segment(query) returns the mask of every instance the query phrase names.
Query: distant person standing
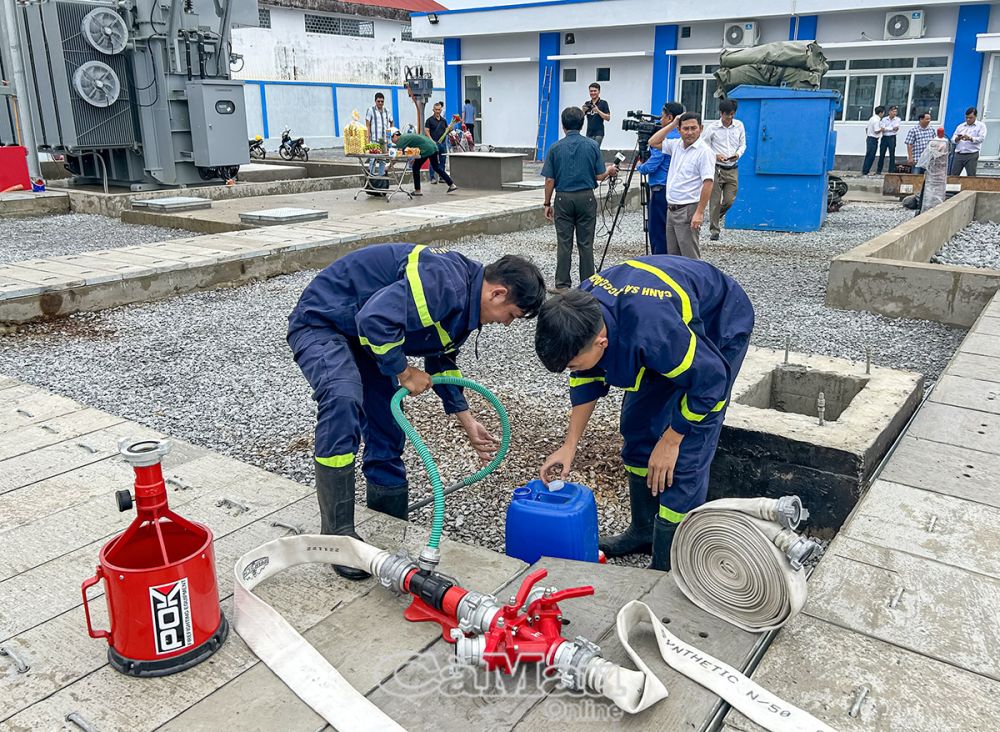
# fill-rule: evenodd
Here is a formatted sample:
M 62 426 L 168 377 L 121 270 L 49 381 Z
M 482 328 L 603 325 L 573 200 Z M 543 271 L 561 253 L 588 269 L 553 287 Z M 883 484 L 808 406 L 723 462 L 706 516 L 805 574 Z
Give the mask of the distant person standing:
M 610 109 L 608 103 L 600 97 L 601 86 L 595 82 L 589 86 L 590 99 L 582 106 L 587 122 L 586 137 L 596 141 L 599 147 L 602 143 L 605 135 L 604 123 L 610 120 Z
M 666 188 L 667 208 L 667 245 L 669 254 L 680 255 L 700 260 L 699 238 L 705 211 L 710 199 L 714 185 L 716 157 L 709 146 L 701 139 L 702 125 L 700 113 L 686 112 L 670 124 L 661 128 L 650 137 L 650 145 L 662 145 L 663 153 L 671 156 Z M 674 128 L 679 128 L 680 139 L 665 139 Z
M 877 169 L 877 174 L 882 174 L 884 161 L 887 151 L 889 155 L 889 164 L 887 172 L 894 173 L 896 164 L 895 158 L 896 140 L 901 121 L 898 115 L 898 107 L 894 105 L 889 107 L 887 115 L 881 122 L 882 136 L 879 151 L 879 157 Z
M 974 107 L 969 107 L 965 114 L 966 118 L 965 122 L 957 127 L 952 139 L 956 146 L 951 168 L 950 175 L 955 176 L 961 175 L 963 170 L 970 176 L 975 176 L 982 144 L 986 137 L 987 129 L 984 123 L 977 120 L 978 110 Z
M 443 103 L 439 101 L 433 105 L 433 113 L 425 122 L 426 135 L 437 144 L 440 168 L 446 169 L 447 163 L 447 136 L 449 129 L 449 124 L 442 115 Z M 432 184 L 438 183 L 434 165 L 429 170 L 429 179 Z
M 909 130 L 904 141 L 907 147 L 908 158 L 907 163 L 911 166 L 913 174 L 923 174 L 924 169 L 916 165 L 930 141 L 936 138 L 936 131 L 930 127 L 931 116 L 929 112 L 924 112 L 918 116 L 918 125 Z
M 648 229 L 650 250 L 652 254 L 667 254 L 666 226 L 667 216 L 666 183 L 671 157 L 663 153 L 662 148 L 650 146 L 650 157 L 636 168 L 638 172 L 646 176 L 649 189 L 649 198 L 647 206 Z M 668 102 L 662 107 L 661 126 L 669 125 L 677 117 L 684 113 L 685 108 L 677 102 Z M 675 129 L 668 134 L 668 139 L 681 137 Z
M 719 104 L 720 120 L 710 123 L 701 137 L 715 155 L 715 180 L 712 190 L 710 202 L 710 240 L 717 241 L 720 237 L 720 221 L 735 201 L 738 191 L 738 162 L 746 150 L 746 135 L 744 125 L 735 116 L 737 105 L 736 100 L 724 99 Z
M 565 137 L 551 146 L 546 154 L 541 174 L 545 179 L 544 217 L 554 222 L 557 236 L 557 259 L 555 279 L 556 288 L 563 289 L 571 287 L 571 264 L 574 233 L 579 257 L 579 275 L 581 284 L 595 273 L 593 249 L 597 212 L 597 202 L 593 192 L 599 182 L 618 173 L 614 164 L 604 165 L 598 144 L 580 134 L 585 115 L 579 107 L 568 107 L 560 114 Z
M 464 123 L 474 142 L 476 141 L 475 134 L 475 123 L 477 111 L 475 106 L 470 99 L 465 99 L 465 100 L 462 110 L 462 118 Z
M 862 175 L 866 176 L 870 174 L 872 168 L 878 151 L 882 133 L 881 123 L 885 113 L 885 107 L 880 105 L 875 108 L 872 116 L 869 120 L 866 126 L 866 154 L 864 160 L 862 171 Z
M 385 107 L 383 92 L 376 92 L 373 106 L 367 109 L 365 120 L 370 142 L 385 143 L 389 142 L 389 131 L 393 126 L 394 122 L 391 114 Z

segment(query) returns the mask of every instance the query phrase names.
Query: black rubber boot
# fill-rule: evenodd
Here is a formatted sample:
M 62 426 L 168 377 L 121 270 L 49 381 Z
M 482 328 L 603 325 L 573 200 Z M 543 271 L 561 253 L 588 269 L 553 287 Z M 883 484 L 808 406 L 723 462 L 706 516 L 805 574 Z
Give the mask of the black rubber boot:
M 631 524 L 621 535 L 600 537 L 599 547 L 607 557 L 611 558 L 637 553 L 650 553 L 652 544 L 653 520 L 658 514 L 659 498 L 652 495 L 646 483 L 646 477 L 628 473 L 631 511 Z
M 356 534 L 354 521 L 355 511 L 355 469 L 353 464 L 340 468 L 333 468 L 315 462 L 316 486 L 321 515 L 321 533 L 325 535 L 341 535 L 363 540 Z M 362 580 L 371 577 L 366 571 L 340 565 L 333 565 L 334 570 L 341 576 L 350 580 Z
M 399 485 L 390 487 L 378 485 L 367 479 L 367 506 L 371 509 L 402 520 L 408 520 L 408 483 L 405 482 Z
M 663 571 L 670 571 L 671 567 L 670 553 L 676 531 L 679 524 L 671 522 L 657 515 L 654 521 L 653 529 L 652 560 L 648 568 Z

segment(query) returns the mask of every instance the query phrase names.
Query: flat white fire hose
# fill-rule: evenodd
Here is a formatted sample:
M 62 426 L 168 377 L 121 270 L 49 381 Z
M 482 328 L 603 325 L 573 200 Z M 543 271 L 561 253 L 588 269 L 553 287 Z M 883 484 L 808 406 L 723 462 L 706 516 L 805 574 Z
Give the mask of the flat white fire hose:
M 794 569 L 786 555 L 801 558 L 791 547 L 799 535 L 774 523 L 774 501 L 767 499 L 728 499 L 709 503 L 689 513 L 677 531 L 671 554 L 674 576 L 685 595 L 708 612 L 753 633 L 776 628 L 799 612 L 805 599 L 805 577 L 801 568 Z M 300 535 L 273 540 L 243 555 L 236 564 L 234 627 L 254 653 L 309 706 L 341 732 L 404 729 L 358 691 L 275 610 L 253 592 L 255 585 L 289 567 L 312 562 L 336 564 L 362 569 L 377 577 L 379 566 L 390 557 L 389 553 L 345 536 Z M 668 697 L 667 689 L 633 648 L 629 638 L 638 625 L 650 622 L 663 660 L 677 671 L 715 693 L 748 718 L 772 732 L 835 732 L 832 728 L 803 711 L 784 702 L 736 670 L 672 635 L 644 602 L 631 601 L 617 613 L 617 637 L 639 671 L 629 670 L 599 657 L 587 669 L 586 687 L 602 694 L 626 712 L 637 713 Z

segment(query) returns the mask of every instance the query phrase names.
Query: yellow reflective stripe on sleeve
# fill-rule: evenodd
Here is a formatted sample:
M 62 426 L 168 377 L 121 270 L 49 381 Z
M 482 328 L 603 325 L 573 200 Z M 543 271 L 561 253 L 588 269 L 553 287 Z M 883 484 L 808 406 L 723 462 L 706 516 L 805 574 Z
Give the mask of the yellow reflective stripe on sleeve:
M 695 356 L 697 339 L 694 333 L 689 328 L 690 338 L 687 352 L 681 363 L 673 370 L 664 375 L 668 378 L 673 379 L 685 372 L 692 364 Z
M 684 394 L 681 399 L 680 404 L 680 410 L 683 416 L 690 421 L 695 422 L 700 422 L 708 416 L 707 414 L 698 414 L 691 411 L 688 407 L 687 398 L 687 394 Z M 726 400 L 721 400 L 711 409 L 711 413 L 719 412 L 726 406 Z
M 440 376 L 444 377 L 463 378 L 462 374 L 460 370 L 447 370 L 432 374 L 432 377 L 436 377 Z
M 409 254 L 406 269 L 406 276 L 410 287 L 411 293 L 421 324 L 425 327 L 435 327 L 443 347 L 447 348 L 452 342 L 450 336 L 440 323 L 434 320 L 430 313 L 423 285 L 419 275 L 418 265 L 420 252 L 428 248 L 423 245 L 416 245 Z
M 626 471 L 640 477 L 646 477 L 648 474 L 648 468 L 631 466 L 626 464 L 625 467 Z
M 629 391 L 633 392 L 638 391 L 645 372 L 645 367 L 641 367 L 637 375 L 635 383 L 632 387 L 627 387 L 622 390 Z
M 320 464 L 328 467 L 337 468 L 345 467 L 353 463 L 355 457 L 355 453 L 348 453 L 326 457 L 315 457 L 315 461 Z
M 664 282 L 677 294 L 681 301 L 682 318 L 685 324 L 688 324 L 692 318 L 692 309 L 690 299 L 685 290 L 674 280 L 662 270 L 646 263 L 635 260 L 626 260 L 624 264 L 649 272 Z
M 399 346 L 404 345 L 405 339 L 394 342 L 381 345 L 372 344 L 366 337 L 362 336 L 359 339 L 361 344 L 369 347 L 376 355 L 383 355 L 392 349 Z
M 569 379 L 569 384 L 570 388 L 576 388 L 591 383 L 603 383 L 606 381 L 605 377 L 571 377 Z
M 659 516 L 667 521 L 674 523 L 680 523 L 685 518 L 686 514 L 674 511 L 665 506 L 660 505 L 659 510 Z

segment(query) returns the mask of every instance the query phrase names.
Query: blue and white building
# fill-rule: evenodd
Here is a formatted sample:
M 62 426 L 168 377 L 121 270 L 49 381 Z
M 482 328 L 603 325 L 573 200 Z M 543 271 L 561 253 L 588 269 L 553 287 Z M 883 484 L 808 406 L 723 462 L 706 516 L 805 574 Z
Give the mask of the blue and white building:
M 655 3 L 641 0 L 446 0 L 447 10 L 412 14 L 413 37 L 443 39 L 445 58 L 445 83 L 449 109 L 468 96 L 480 103 L 482 141 L 500 148 L 533 149 L 540 140 L 545 147 L 559 138 L 559 110 L 586 101 L 588 84 L 597 80 L 612 110 L 604 147 L 628 149 L 635 144 L 634 134 L 620 129 L 625 110 L 658 111 L 667 99 L 677 99 L 709 120 L 717 117 L 714 72 L 724 47 L 794 39 L 819 41 L 831 65 L 823 84 L 845 95 L 838 123 L 837 158 L 856 160 L 865 153 L 864 124 L 877 104 L 898 104 L 904 121 L 900 133 L 903 137 L 922 111 L 931 111 L 934 126 L 944 125 L 949 133 L 964 119 L 965 108 L 976 105 L 990 130 L 982 157 L 996 159 L 1000 153 L 1000 4 L 931 0 L 907 6 L 877 0 L 860 5 L 854 0 L 761 0 L 740 4 L 718 0 Z M 744 14 L 732 15 L 738 6 Z

